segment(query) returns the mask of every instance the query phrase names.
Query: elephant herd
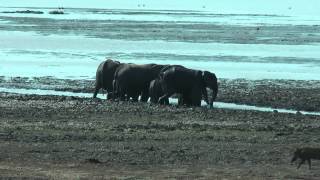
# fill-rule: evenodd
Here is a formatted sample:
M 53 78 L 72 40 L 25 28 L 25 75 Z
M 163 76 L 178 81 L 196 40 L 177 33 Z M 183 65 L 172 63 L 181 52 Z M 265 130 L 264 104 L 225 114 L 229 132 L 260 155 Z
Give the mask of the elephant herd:
M 108 59 L 100 64 L 97 70 L 96 75 L 95 91 L 93 97 L 96 98 L 97 94 L 101 88 L 107 91 L 107 99 L 114 99 L 138 101 L 139 97 L 141 102 L 146 102 L 150 99 L 150 103 L 169 104 L 169 99 L 173 94 L 177 94 L 179 96 L 178 105 L 197 106 L 201 106 L 201 100 L 204 99 L 208 105 L 212 106 L 218 92 L 218 83 L 215 74 L 210 72 L 190 69 L 180 65 L 170 65 L 148 64 L 139 65 L 130 63 L 120 63 L 120 62 Z M 212 93 L 211 97 L 208 97 L 207 88 L 211 89 Z

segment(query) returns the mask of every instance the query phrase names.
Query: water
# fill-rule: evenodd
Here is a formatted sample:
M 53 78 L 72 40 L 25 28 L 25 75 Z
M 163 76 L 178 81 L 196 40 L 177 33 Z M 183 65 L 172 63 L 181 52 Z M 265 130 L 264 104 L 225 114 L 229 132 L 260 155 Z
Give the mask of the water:
M 297 46 L 289 45 L 242 44 L 200 43 L 172 42 L 158 41 L 135 41 L 94 38 L 90 38 L 81 36 L 74 36 L 53 35 L 45 36 L 28 32 L 2 31 L 0 37 L 3 41 L 0 44 L 0 76 L 8 76 L 13 77 L 17 76 L 28 77 L 52 76 L 57 78 L 90 79 L 94 79 L 96 69 L 100 62 L 106 57 L 120 60 L 123 62 L 130 62 L 140 64 L 148 63 L 171 64 L 180 64 L 192 68 L 212 71 L 216 73 L 218 77 L 232 79 L 236 78 L 257 79 L 284 79 L 307 80 L 320 80 L 320 45 L 301 45 Z M 292 57 L 298 59 L 292 63 Z M 267 61 L 262 58 L 269 58 Z
M 235 13 L 262 14 L 268 14 L 305 15 L 319 15 L 318 7 L 320 6 L 320 2 L 317 0 L 308 0 L 307 2 L 303 0 L 284 0 L 280 1 L 276 0 L 268 0 L 270 1 L 258 0 L 253 1 L 251 0 L 226 0 L 222 1 L 216 0 L 192 0 L 178 1 L 164 0 L 160 1 L 140 0 L 124 0 L 120 1 L 116 0 L 110 0 L 106 1 L 102 0 L 86 0 L 80 1 L 70 0 L 66 1 L 62 0 L 30 0 L 26 1 L 16 0 L 0 0 L 0 5 L 10 7 L 66 7 L 95 8 L 118 9 L 153 9 L 157 10 L 161 9 L 172 10 L 186 10 L 209 11 L 226 14 Z
M 192 68 L 215 72 L 218 78 L 237 79 L 235 78 L 256 79 L 320 80 L 320 15 L 319 11 L 320 1 L 316 0 L 302 1 L 303 0 L 261 1 L 241 0 L 237 1 L 197 0 L 176 1 L 166 0 L 161 1 L 133 0 L 118 1 L 114 0 L 104 1 L 100 0 L 80 1 L 71 0 L 67 1 L 35 0 L 22 1 L 18 0 L 0 0 L 0 12 L 22 10 L 29 9 L 43 11 L 45 14 L 32 14 L 0 13 L 0 76 L 11 77 L 37 77 L 50 76 L 63 79 L 94 79 L 97 66 L 106 57 L 119 60 L 122 62 L 172 64 L 179 64 Z M 67 14 L 61 15 L 52 15 L 47 12 L 62 6 Z

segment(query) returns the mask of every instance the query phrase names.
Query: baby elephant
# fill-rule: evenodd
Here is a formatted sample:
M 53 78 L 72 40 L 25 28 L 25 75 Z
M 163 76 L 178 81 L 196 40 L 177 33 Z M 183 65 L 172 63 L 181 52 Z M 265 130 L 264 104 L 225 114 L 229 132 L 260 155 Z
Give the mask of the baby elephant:
M 301 159 L 300 163 L 299 163 L 297 168 L 299 169 L 302 164 L 307 160 L 309 165 L 309 169 L 311 169 L 311 159 L 316 159 L 320 160 L 320 148 L 309 148 L 307 147 L 303 148 L 297 148 L 291 161 L 291 164 L 299 158 Z

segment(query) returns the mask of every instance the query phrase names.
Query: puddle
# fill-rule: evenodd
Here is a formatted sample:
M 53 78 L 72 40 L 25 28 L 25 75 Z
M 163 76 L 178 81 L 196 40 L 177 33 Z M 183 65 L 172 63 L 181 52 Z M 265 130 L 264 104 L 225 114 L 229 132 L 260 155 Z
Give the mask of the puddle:
M 49 90 L 35 89 L 14 89 L 4 88 L 0 88 L 0 92 L 14 93 L 21 94 L 25 94 L 29 95 L 33 94 L 38 95 L 50 95 L 67 96 L 72 96 L 88 98 L 90 97 L 91 98 L 93 94 L 85 93 L 78 93 L 62 91 Z M 102 96 L 104 95 L 98 94 L 98 98 L 106 98 Z
M 296 110 L 282 109 L 267 107 L 260 107 L 247 105 L 243 105 L 231 103 L 215 102 L 215 107 L 220 108 L 230 109 L 247 110 L 259 111 L 268 112 L 272 112 L 276 110 L 277 111 L 280 113 L 289 113 L 296 114 L 297 112 Z M 308 115 L 320 115 L 320 112 L 315 112 L 299 111 L 300 113 Z
M 73 96 L 87 98 L 92 98 L 93 93 L 77 93 L 62 91 L 47 90 L 35 89 L 18 89 L 0 88 L 0 92 L 14 93 L 21 94 L 25 94 L 48 95 L 69 96 Z M 288 113 L 295 114 L 298 112 L 295 110 L 286 109 L 282 109 L 267 107 L 261 107 L 246 105 L 242 105 L 231 103 L 215 102 L 214 105 L 215 108 L 227 109 L 244 110 L 246 110 L 268 112 L 278 111 L 278 113 Z M 298 111 L 302 114 L 309 115 L 315 115 L 320 116 L 320 112 L 316 112 Z M 175 104 L 177 104 L 177 99 L 170 99 L 170 103 Z M 98 98 L 104 99 L 106 98 L 103 94 L 98 94 Z M 202 106 L 206 106 L 206 102 L 202 101 Z

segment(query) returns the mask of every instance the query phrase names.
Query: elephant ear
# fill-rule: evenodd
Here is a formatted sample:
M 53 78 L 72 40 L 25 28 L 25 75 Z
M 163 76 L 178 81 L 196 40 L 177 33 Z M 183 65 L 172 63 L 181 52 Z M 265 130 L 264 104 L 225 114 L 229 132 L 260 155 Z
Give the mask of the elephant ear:
M 200 79 L 204 78 L 203 77 L 203 72 L 201 71 L 196 71 L 196 77 Z
M 202 71 L 197 71 L 197 75 L 196 73 L 198 79 L 199 79 L 202 85 L 205 86 L 206 78 L 205 80 L 204 72 Z
M 212 80 L 212 73 L 211 73 L 208 71 L 203 71 L 202 76 L 204 80 L 204 81 L 208 81 Z
M 160 72 L 158 75 L 157 80 L 158 78 L 160 82 L 162 80 L 164 76 L 164 72 Z

